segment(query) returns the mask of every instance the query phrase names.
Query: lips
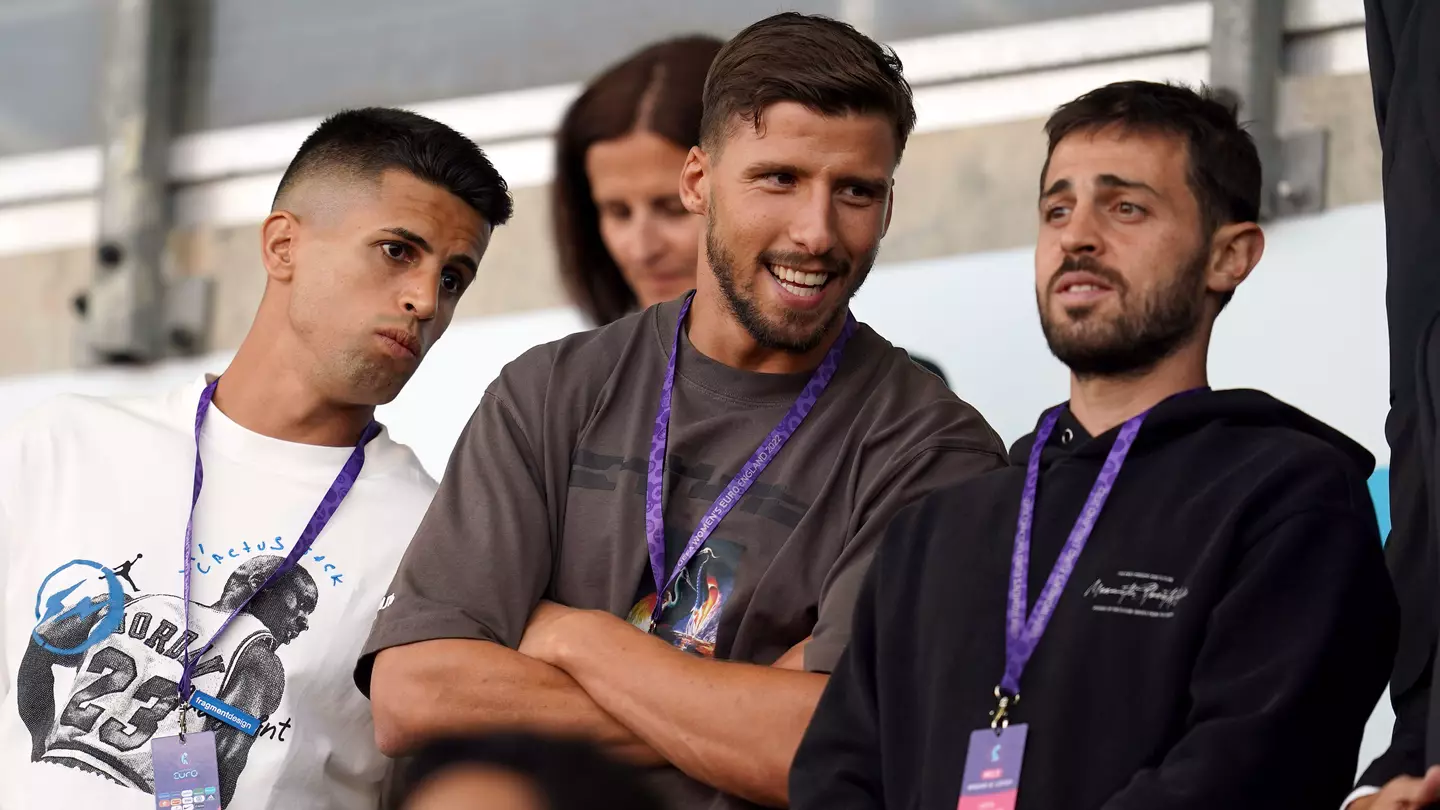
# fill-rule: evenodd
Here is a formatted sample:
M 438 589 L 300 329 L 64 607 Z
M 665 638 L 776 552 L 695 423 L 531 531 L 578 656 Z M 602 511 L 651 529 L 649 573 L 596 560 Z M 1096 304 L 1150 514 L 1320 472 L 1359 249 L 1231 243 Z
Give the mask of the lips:
M 408 331 L 394 328 L 385 328 L 376 331 L 379 336 L 392 342 L 407 352 L 413 357 L 420 357 L 420 343 L 419 338 Z
M 835 275 L 826 271 L 812 271 L 775 263 L 768 263 L 765 267 L 787 292 L 800 297 L 810 297 L 818 295 Z
M 1073 293 L 1081 294 L 1090 293 L 1096 293 L 1115 290 L 1114 286 L 1097 275 L 1087 271 L 1072 271 L 1063 274 L 1057 278 L 1055 285 L 1055 291 L 1060 294 Z

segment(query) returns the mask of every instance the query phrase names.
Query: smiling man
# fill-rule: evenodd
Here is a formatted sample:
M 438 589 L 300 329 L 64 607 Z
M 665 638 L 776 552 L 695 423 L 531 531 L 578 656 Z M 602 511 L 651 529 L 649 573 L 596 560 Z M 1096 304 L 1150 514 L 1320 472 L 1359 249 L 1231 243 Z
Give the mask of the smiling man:
M 854 596 L 885 524 L 902 506 L 926 493 L 1003 465 L 1003 448 L 986 422 L 933 375 L 849 314 L 849 302 L 870 271 L 891 213 L 893 175 L 915 118 L 909 90 L 894 55 L 841 22 L 784 13 L 751 26 L 720 50 L 706 82 L 701 138 L 676 181 L 687 209 L 706 217 L 706 239 L 694 296 L 653 307 L 602 328 L 533 349 L 509 365 L 488 390 L 452 457 L 438 496 L 410 547 L 357 669 L 357 681 L 370 695 L 381 749 L 402 754 L 435 737 L 506 727 L 589 738 L 649 765 L 677 808 L 784 804 L 790 760 L 833 664 L 847 641 Z
M 114 400 L 66 397 L 0 435 L 0 773 L 0 808 L 25 807 L 43 797 L 120 810 L 219 803 L 229 810 L 308 807 L 373 810 L 387 766 L 344 662 L 358 655 L 368 626 L 362 618 L 379 600 L 436 487 L 413 454 L 373 420 L 375 408 L 395 397 L 446 329 L 496 227 L 509 219 L 511 204 L 504 182 L 474 143 L 436 122 L 399 110 L 365 109 L 328 118 L 303 144 L 282 180 L 259 245 L 267 282 L 253 326 L 227 369 L 159 396 Z
M 1262 256 L 1260 159 L 1230 108 L 1186 88 L 1133 81 L 1104 87 L 1061 107 L 1047 123 L 1049 155 L 1041 176 L 1034 290 L 1049 349 L 1071 369 L 1069 402 L 1048 410 L 1012 454 L 1017 465 L 934 494 L 896 518 L 859 597 L 852 643 L 838 664 L 795 761 L 790 796 L 799 810 L 1019 808 L 1023 810 L 1184 810 L 1336 807 L 1349 789 L 1366 721 L 1384 685 L 1395 643 L 1397 614 L 1366 483 L 1374 459 L 1335 430 L 1260 392 L 1207 388 L 1207 352 L 1216 317 Z

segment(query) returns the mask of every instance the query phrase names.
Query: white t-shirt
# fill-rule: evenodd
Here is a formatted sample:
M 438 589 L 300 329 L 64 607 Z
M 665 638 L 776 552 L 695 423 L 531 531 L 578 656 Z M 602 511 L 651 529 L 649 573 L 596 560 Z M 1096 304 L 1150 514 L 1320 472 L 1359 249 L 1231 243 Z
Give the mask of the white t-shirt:
M 247 431 L 210 407 L 200 441 L 205 480 L 196 512 L 189 635 L 182 620 L 183 541 L 193 484 L 195 411 L 204 379 L 159 398 L 122 400 L 65 397 L 0 434 L 0 810 L 65 804 L 118 810 L 155 808 L 150 740 L 179 732 L 177 682 L 184 643 L 197 652 L 228 614 L 227 606 L 254 588 L 248 579 L 286 555 L 353 450 L 287 443 Z M 368 703 L 352 683 L 353 666 L 395 569 L 437 486 L 410 450 L 382 432 L 368 444 L 360 478 L 298 568 L 256 598 L 197 663 L 194 686 L 256 716 L 268 714 L 251 743 L 189 709 L 189 728 L 216 729 L 225 810 L 268 808 L 374 808 L 387 762 L 375 747 Z

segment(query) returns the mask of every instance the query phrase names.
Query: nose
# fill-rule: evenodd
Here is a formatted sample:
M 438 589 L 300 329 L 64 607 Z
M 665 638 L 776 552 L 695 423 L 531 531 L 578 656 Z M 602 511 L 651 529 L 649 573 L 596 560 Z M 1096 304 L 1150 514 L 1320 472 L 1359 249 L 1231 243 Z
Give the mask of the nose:
M 819 188 L 817 184 L 803 200 L 790 223 L 789 236 L 795 244 L 810 254 L 816 256 L 826 255 L 835 247 L 837 240 L 834 203 L 828 190 Z
M 620 246 L 621 259 L 627 264 L 639 268 L 648 268 L 658 263 L 664 254 L 664 242 L 657 219 L 650 211 L 642 211 L 633 215 Z
M 441 268 L 437 267 L 432 269 L 418 269 L 404 277 L 404 285 L 401 297 L 401 303 L 406 313 L 421 321 L 427 321 L 434 317 L 438 308 Z
M 1092 255 L 1102 252 L 1103 242 L 1095 213 L 1090 205 L 1078 204 L 1074 209 L 1065 223 L 1060 234 L 1060 246 L 1067 255 L 1087 254 Z

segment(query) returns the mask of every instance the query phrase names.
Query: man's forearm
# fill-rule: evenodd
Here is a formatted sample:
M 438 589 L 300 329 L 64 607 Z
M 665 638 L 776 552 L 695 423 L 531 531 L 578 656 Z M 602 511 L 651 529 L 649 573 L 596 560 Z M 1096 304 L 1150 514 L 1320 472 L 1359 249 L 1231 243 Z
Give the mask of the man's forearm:
M 570 676 L 556 668 L 497 644 L 475 640 L 441 639 L 384 650 L 375 659 L 371 689 L 372 706 L 378 747 L 389 756 L 405 755 L 432 738 L 505 729 L 523 729 L 541 733 L 586 738 L 603 746 L 611 753 L 638 764 L 653 765 L 663 762 L 636 735 L 600 708 Z
M 606 613 L 575 612 L 576 625 L 564 633 L 565 643 L 557 644 L 553 662 L 570 674 L 598 704 L 685 773 L 720 790 L 771 806 L 787 805 L 789 768 L 827 680 L 825 675 L 771 667 L 704 660 L 682 652 Z
M 54 677 L 51 667 L 56 657 L 43 650 L 36 644 L 32 643 L 23 655 L 15 684 L 17 704 L 21 719 L 32 737 L 32 760 L 38 760 L 44 751 L 46 738 L 54 724 L 55 712 L 53 689 Z

